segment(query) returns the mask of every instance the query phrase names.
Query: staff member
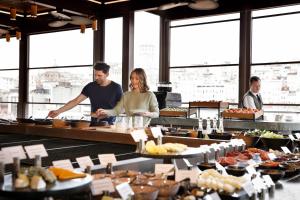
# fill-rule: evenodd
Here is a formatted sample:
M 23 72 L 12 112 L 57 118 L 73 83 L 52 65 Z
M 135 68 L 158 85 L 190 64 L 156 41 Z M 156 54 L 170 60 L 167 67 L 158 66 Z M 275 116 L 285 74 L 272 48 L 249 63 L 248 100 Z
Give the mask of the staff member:
M 95 81 L 88 83 L 83 89 L 80 95 L 66 104 L 60 108 L 49 112 L 48 116 L 53 118 L 64 112 L 69 110 L 79 104 L 83 101 L 88 98 L 90 99 L 91 107 L 91 112 L 96 112 L 98 108 L 113 109 L 120 100 L 122 96 L 122 89 L 120 85 L 108 79 L 110 66 L 103 62 L 99 62 L 94 65 L 94 73 Z M 114 117 L 100 118 L 98 119 L 92 116 L 91 121 L 91 126 L 96 125 L 100 121 L 106 121 L 110 124 L 114 124 L 113 123 L 115 119 Z
M 130 77 L 130 87 L 131 91 L 125 92 L 123 96 L 116 106 L 112 109 L 98 109 L 97 114 L 99 117 L 106 116 L 116 116 L 124 112 L 125 112 L 127 116 L 132 116 L 136 115 L 143 116 L 145 120 L 144 121 L 144 126 L 147 126 L 150 122 L 150 118 L 159 117 L 159 112 L 158 103 L 156 97 L 153 92 L 149 91 L 149 87 L 147 83 L 146 72 L 141 68 L 136 68 L 131 72 Z
M 250 79 L 249 83 L 250 85 L 250 90 L 245 94 L 241 103 L 242 107 L 245 108 L 250 108 L 257 109 L 261 110 L 263 107 L 263 103 L 261 95 L 259 92 L 260 92 L 261 82 L 260 78 L 256 76 L 252 76 Z

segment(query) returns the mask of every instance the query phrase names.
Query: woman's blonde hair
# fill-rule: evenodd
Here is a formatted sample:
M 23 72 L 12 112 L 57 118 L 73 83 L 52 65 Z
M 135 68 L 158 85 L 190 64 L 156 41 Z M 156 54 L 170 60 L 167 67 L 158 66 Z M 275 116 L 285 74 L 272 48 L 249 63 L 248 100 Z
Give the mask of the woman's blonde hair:
M 139 84 L 140 92 L 142 92 L 143 93 L 148 91 L 149 89 L 149 87 L 147 83 L 147 77 L 145 72 L 144 69 L 140 68 L 135 68 L 130 74 L 130 80 L 132 77 L 133 73 L 134 73 L 138 76 L 139 80 Z M 129 86 L 132 90 L 133 88 L 131 82 Z

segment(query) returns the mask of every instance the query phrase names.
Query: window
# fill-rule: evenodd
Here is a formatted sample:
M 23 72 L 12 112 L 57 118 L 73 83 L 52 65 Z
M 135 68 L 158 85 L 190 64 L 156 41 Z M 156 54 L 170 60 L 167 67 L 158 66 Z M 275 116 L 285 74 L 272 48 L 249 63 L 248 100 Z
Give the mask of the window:
M 142 68 L 146 71 L 149 86 L 151 91 L 157 91 L 157 84 L 159 81 L 159 43 L 160 35 L 159 37 L 160 25 L 160 20 L 159 16 L 143 11 L 138 11 L 140 12 L 135 12 L 134 41 L 134 68 Z
M 300 57 L 299 53 L 300 49 L 299 45 L 300 41 L 299 37 L 300 33 L 300 29 L 297 25 L 300 19 L 300 5 L 292 6 L 261 10 L 253 12 L 253 25 L 252 48 L 252 60 L 251 75 L 258 75 L 262 80 L 262 87 L 261 91 L 264 103 L 272 105 L 266 106 L 266 111 L 268 112 L 283 113 L 298 112 L 297 116 L 299 119 L 299 107 L 295 106 L 300 103 Z
M 239 72 L 238 68 L 239 58 L 239 14 L 232 15 L 223 15 L 223 21 L 222 16 L 214 17 L 206 17 L 199 20 L 197 24 L 193 24 L 188 20 L 184 20 L 184 24 L 177 21 L 171 24 L 170 77 L 173 87 L 173 91 L 181 93 L 183 102 L 199 100 L 219 100 L 228 101 L 234 103 L 238 103 L 238 82 Z M 197 19 L 192 19 L 193 23 Z
M 36 118 L 45 118 L 50 110 L 56 109 L 79 95 L 85 85 L 93 80 L 93 69 L 92 65 L 93 61 L 93 32 L 90 28 L 86 30 L 85 34 L 81 34 L 79 30 L 74 30 L 35 35 L 30 36 L 30 58 L 29 77 L 28 106 L 28 111 L 27 115 Z M 80 118 L 85 114 L 89 114 L 90 112 L 89 100 L 87 99 L 80 105 L 67 112 L 66 112 L 61 115 L 69 118 L 73 117 Z M 42 48 L 46 46 L 48 48 Z
M 122 84 L 122 50 L 123 44 L 122 46 L 123 36 L 123 18 L 112 18 L 114 19 L 109 19 L 105 20 L 105 62 L 111 66 L 110 72 L 110 76 L 109 78 L 115 82 Z
M 17 116 L 17 104 L 18 100 L 19 82 L 19 41 L 12 37 L 9 43 L 4 39 L 0 39 L 0 58 L 1 62 L 0 71 L 0 118 L 7 119 L 15 119 Z

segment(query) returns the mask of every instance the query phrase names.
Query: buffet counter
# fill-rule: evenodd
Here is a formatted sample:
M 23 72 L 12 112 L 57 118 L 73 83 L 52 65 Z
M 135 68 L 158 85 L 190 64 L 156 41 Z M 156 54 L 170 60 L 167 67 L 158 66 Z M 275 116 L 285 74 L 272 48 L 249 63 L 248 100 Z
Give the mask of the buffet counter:
M 280 131 L 300 131 L 300 122 L 293 122 L 279 121 L 257 120 L 256 121 L 250 120 L 241 120 L 229 119 L 225 119 L 224 122 L 224 128 L 228 130 L 240 130 L 259 129 L 263 130 Z M 182 127 L 198 127 L 198 119 L 192 118 L 188 118 L 166 117 L 161 117 L 159 118 L 155 118 L 151 120 L 151 125 L 177 126 Z
M 82 140 L 100 142 L 118 143 L 119 144 L 135 145 L 136 144 L 132 138 L 128 130 L 124 130 L 113 128 L 92 127 L 88 128 L 81 129 L 73 128 L 52 128 L 52 126 L 40 125 L 5 125 L 1 124 L 0 127 L 0 133 L 14 133 L 32 135 L 53 137 L 60 138 Z M 201 145 L 206 144 L 219 143 L 224 140 L 203 139 L 193 138 L 189 138 L 170 136 L 163 136 L 163 143 L 171 142 L 175 142 L 185 144 L 191 147 L 198 147 Z M 153 139 L 150 135 L 148 139 Z

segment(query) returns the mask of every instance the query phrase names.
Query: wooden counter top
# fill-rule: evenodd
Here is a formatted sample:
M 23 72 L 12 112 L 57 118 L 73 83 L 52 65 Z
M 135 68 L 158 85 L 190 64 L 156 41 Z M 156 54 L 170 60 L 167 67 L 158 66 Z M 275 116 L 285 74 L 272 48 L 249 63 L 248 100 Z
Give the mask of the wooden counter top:
M 52 126 L 42 125 L 28 125 L 18 124 L 6 125 L 0 124 L 0 133 L 15 133 L 32 135 L 36 135 L 52 137 L 73 139 L 93 141 L 109 142 L 114 143 L 135 145 L 136 144 L 129 133 L 129 131 L 112 128 L 108 128 L 94 127 L 84 129 L 72 128 L 52 128 Z M 195 138 L 181 137 L 167 136 L 163 136 L 163 143 L 170 142 L 175 142 L 185 144 L 191 147 L 198 147 L 203 144 L 207 144 L 223 142 L 223 140 L 217 140 L 207 139 L 209 140 Z M 153 139 L 152 136 L 148 139 Z

